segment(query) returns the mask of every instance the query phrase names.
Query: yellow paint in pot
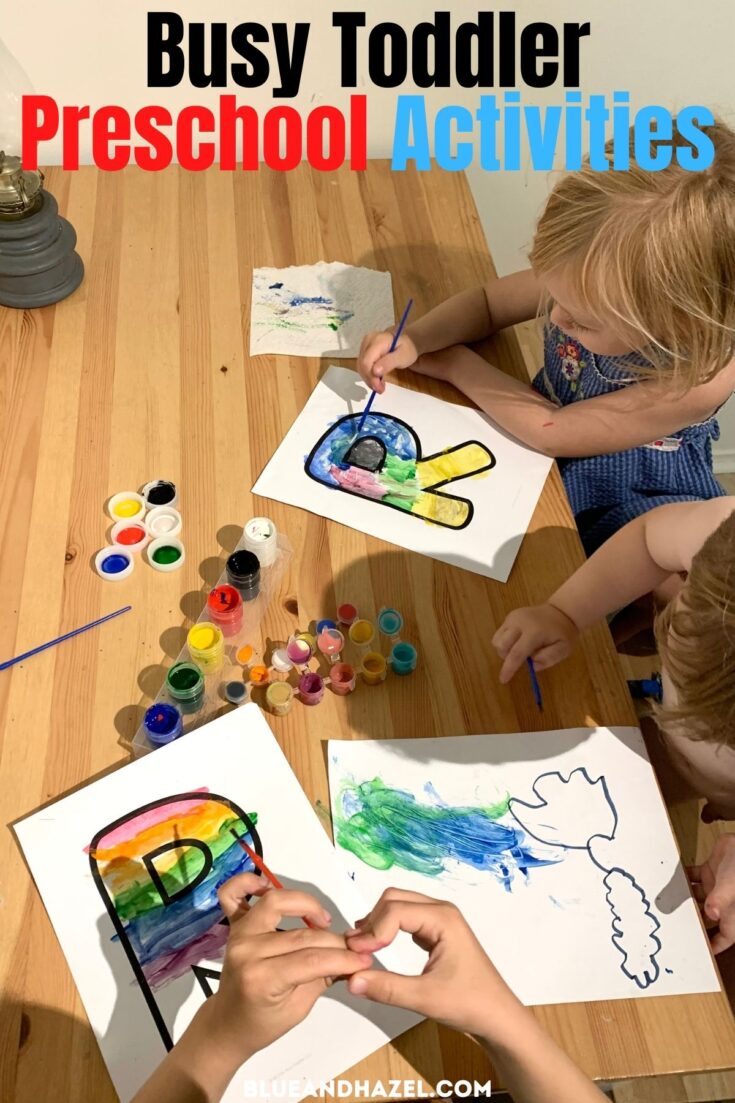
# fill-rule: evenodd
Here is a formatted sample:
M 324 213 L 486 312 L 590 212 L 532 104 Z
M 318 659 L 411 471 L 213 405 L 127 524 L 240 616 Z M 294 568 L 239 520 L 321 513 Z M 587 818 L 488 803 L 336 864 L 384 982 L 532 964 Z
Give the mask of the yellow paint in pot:
M 213 673 L 221 668 L 224 658 L 224 637 L 220 628 L 212 622 L 200 622 L 192 627 L 188 633 L 187 642 L 191 658 L 205 674 Z
M 286 715 L 291 709 L 293 702 L 293 688 L 289 683 L 278 681 L 270 685 L 266 692 L 266 701 L 273 714 L 281 716 Z
M 381 654 L 377 652 L 370 652 L 363 657 L 361 667 L 361 671 L 363 679 L 368 685 L 377 685 L 385 680 L 387 672 L 387 665 L 385 657 Z
M 375 633 L 375 629 L 371 622 L 365 619 L 358 619 L 349 627 L 349 637 L 352 643 L 362 647 L 368 646 L 373 640 Z

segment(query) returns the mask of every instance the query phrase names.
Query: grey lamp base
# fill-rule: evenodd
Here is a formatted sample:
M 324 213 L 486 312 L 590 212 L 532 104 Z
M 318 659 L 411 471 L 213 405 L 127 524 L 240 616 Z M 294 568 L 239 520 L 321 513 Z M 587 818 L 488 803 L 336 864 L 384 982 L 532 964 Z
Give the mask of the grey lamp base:
M 41 307 L 57 302 L 71 294 L 81 283 L 84 272 L 83 262 L 75 250 L 76 234 L 70 223 L 58 214 L 58 206 L 53 196 L 44 190 L 40 209 L 29 217 L 15 221 L 0 220 L 0 305 L 23 309 Z

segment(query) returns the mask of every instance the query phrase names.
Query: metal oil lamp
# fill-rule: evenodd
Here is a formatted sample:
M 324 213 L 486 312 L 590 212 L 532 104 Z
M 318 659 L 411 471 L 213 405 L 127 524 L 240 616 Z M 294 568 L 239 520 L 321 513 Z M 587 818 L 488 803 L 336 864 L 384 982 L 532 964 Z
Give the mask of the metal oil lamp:
M 58 206 L 53 196 L 44 189 L 42 172 L 22 170 L 20 152 L 20 112 L 22 95 L 31 91 L 28 78 L 0 40 L 0 305 L 25 309 L 45 306 L 65 298 L 80 285 L 84 272 L 82 260 L 75 251 L 76 234 L 70 223 L 58 214 Z

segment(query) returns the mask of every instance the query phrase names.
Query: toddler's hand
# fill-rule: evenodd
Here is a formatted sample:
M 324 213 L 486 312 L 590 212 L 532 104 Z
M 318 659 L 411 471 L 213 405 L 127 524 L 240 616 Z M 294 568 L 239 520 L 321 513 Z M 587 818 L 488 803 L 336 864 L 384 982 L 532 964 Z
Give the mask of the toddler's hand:
M 385 377 L 394 370 L 407 368 L 414 364 L 418 356 L 417 347 L 405 331 L 399 339 L 395 351 L 389 352 L 393 339 L 393 334 L 389 332 L 371 332 L 363 338 L 358 358 L 357 367 L 361 376 L 370 388 L 381 395 L 385 389 Z
M 719 929 L 712 939 L 711 944 L 712 951 L 717 954 L 727 949 L 735 943 L 735 834 L 726 834 L 719 837 L 707 861 L 699 866 L 690 867 L 688 871 L 695 897 L 702 907 L 705 916 L 718 924 Z
M 346 947 L 344 936 L 321 929 L 328 925 L 330 918 L 316 900 L 303 892 L 272 889 L 254 874 L 242 874 L 226 882 L 219 890 L 220 904 L 231 925 L 219 990 L 209 1000 L 216 1008 L 216 1044 L 243 1061 L 252 1053 L 265 1047 L 304 1019 L 333 978 L 346 976 L 368 967 L 372 961 L 371 954 L 353 952 Z M 316 927 L 277 931 L 278 924 L 284 916 L 308 917 Z M 263 898 L 251 909 L 243 902 L 250 893 Z
M 430 955 L 421 976 L 412 977 L 379 970 L 371 970 L 353 974 L 347 983 L 351 992 L 379 1002 L 412 1010 L 459 1030 L 490 1039 L 502 1024 L 505 1013 L 518 1002 L 484 952 L 462 915 L 453 904 L 399 889 L 387 889 L 370 914 L 356 924 L 355 933 L 346 935 L 347 945 L 355 951 L 372 953 L 390 944 L 401 930 L 410 933 L 415 943 Z
M 515 610 L 511 612 L 493 637 L 492 643 L 499 655 L 504 661 L 500 674 L 501 685 L 507 683 L 528 658 L 532 656 L 536 670 L 548 669 L 569 656 L 575 645 L 580 631 L 568 616 L 549 603 Z

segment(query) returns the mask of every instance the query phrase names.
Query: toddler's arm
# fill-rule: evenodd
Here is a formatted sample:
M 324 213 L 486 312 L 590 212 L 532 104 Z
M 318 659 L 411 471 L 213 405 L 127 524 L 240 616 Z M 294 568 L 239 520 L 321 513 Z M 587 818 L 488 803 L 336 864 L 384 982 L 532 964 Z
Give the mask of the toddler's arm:
M 464 346 L 456 346 L 421 358 L 414 367 L 418 372 L 445 379 L 464 393 L 502 428 L 530 447 L 554 458 L 591 456 L 634 448 L 672 434 L 710 416 L 735 391 L 735 360 L 713 378 L 678 397 L 668 397 L 661 383 L 649 381 L 628 385 L 615 392 L 560 407 L 536 392 L 527 384 L 507 375 Z
M 376 970 L 354 973 L 347 984 L 351 992 L 376 1001 L 414 1010 L 463 1032 L 474 1034 L 487 1050 L 506 1088 L 517 1103 L 602 1103 L 602 1094 L 545 1032 L 532 1013 L 513 995 L 483 950 L 455 905 L 410 892 L 389 888 L 372 911 L 347 938 L 347 944 L 357 952 L 374 952 L 392 942 L 400 930 L 411 934 L 415 943 L 429 954 L 422 976 L 414 977 Z
M 542 289 L 532 271 L 528 269 L 462 292 L 445 301 L 406 327 L 393 354 L 388 352 L 392 341 L 393 331 L 370 333 L 363 339 L 357 365 L 359 372 L 371 388 L 381 394 L 385 388 L 384 379 L 391 371 L 411 366 L 419 356 L 454 345 L 478 341 L 504 328 L 535 317 L 541 300 Z
M 693 557 L 705 541 L 735 509 L 735 496 L 706 501 L 674 503 L 656 508 L 635 519 L 610 538 L 542 605 L 514 610 L 493 637 L 493 643 L 503 662 L 500 677 L 502 683 L 508 682 L 529 656 L 539 670 L 555 665 L 571 652 L 579 632 L 659 586 L 672 574 L 689 570 Z

